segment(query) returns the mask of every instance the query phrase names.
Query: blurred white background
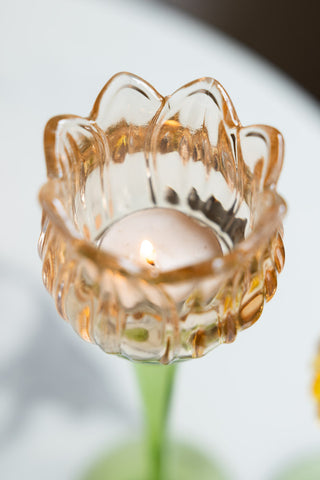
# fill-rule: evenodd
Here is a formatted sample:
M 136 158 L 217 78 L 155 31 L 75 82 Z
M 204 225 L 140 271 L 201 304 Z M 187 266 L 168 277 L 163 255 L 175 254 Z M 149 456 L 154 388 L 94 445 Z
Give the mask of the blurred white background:
M 317 102 L 265 62 L 229 39 L 167 7 L 146 1 L 48 0 L 1 0 L 0 37 L 2 48 L 0 59 L 1 156 L 0 197 L 1 210 L 0 267 L 1 332 L 0 339 L 0 453 L 1 479 L 64 480 L 77 479 L 102 451 L 111 449 L 130 435 L 138 434 L 141 428 L 140 405 L 131 365 L 126 361 L 107 356 L 96 347 L 83 343 L 57 314 L 53 303 L 42 285 L 41 266 L 36 249 L 41 213 L 37 201 L 37 191 L 46 178 L 41 134 L 48 118 L 59 113 L 88 114 L 96 96 L 109 77 L 118 71 L 127 70 L 142 76 L 163 94 L 169 94 L 186 82 L 205 75 L 218 79 L 230 95 L 243 124 L 263 123 L 275 126 L 285 135 L 286 157 L 279 189 L 288 202 L 289 212 L 285 222 L 286 267 L 279 279 L 278 292 L 256 325 L 239 336 L 234 344 L 220 347 L 203 359 L 180 365 L 171 419 L 172 435 L 188 440 L 222 463 L 234 480 L 268 480 L 292 462 L 318 452 L 320 459 L 320 427 L 316 419 L 316 409 L 311 396 L 312 364 L 320 334 L 319 307 L 320 252 L 318 245 L 320 231 L 318 199 L 320 171 L 319 155 L 320 111 Z

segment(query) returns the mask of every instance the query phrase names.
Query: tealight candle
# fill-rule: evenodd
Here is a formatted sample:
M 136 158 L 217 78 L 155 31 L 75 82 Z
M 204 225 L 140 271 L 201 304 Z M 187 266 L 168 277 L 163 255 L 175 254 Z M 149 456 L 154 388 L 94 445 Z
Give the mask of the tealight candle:
M 101 236 L 98 243 L 100 248 L 122 258 L 127 258 L 149 268 L 156 269 L 160 272 L 165 272 L 205 261 L 223 254 L 218 238 L 213 229 L 196 219 L 174 209 L 155 207 L 132 213 L 110 226 Z

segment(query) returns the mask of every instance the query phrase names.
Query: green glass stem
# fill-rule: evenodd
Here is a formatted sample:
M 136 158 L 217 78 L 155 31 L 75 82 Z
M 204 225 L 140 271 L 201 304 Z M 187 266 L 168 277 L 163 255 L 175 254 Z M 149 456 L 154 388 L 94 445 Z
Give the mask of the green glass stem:
M 165 475 L 164 471 L 165 467 L 166 433 L 167 421 L 172 393 L 175 374 L 175 365 L 164 366 L 160 365 L 137 364 L 135 365 L 145 409 L 146 429 L 146 444 L 148 464 L 148 480 L 165 480 Z

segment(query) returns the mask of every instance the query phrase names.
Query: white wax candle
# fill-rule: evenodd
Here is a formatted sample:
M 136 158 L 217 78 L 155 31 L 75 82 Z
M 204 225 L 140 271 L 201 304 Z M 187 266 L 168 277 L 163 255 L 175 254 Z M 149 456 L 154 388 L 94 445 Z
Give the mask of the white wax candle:
M 194 218 L 176 210 L 155 207 L 149 209 L 137 211 L 127 216 L 110 226 L 101 237 L 98 244 L 100 248 L 118 256 L 129 259 L 147 267 L 164 272 L 176 269 L 208 260 L 222 255 L 221 246 L 214 231 L 209 227 Z

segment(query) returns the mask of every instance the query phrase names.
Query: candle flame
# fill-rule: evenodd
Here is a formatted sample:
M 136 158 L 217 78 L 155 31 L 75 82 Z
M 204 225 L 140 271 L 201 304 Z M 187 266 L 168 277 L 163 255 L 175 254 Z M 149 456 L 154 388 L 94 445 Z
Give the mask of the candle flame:
M 140 255 L 144 261 L 145 260 L 148 263 L 153 266 L 155 265 L 155 261 L 156 253 L 152 243 L 148 240 L 143 240 L 140 247 Z

